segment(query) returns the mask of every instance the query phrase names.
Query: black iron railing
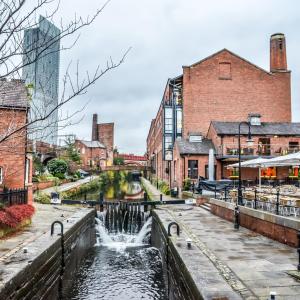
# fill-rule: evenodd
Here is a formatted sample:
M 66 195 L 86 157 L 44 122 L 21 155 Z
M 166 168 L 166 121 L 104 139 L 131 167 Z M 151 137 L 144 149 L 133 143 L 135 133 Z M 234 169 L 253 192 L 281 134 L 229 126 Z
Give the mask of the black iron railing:
M 245 187 L 243 187 L 243 196 L 242 200 L 244 206 L 259 210 L 261 210 L 276 214 L 277 215 L 300 217 L 300 199 L 292 196 L 288 194 L 280 192 L 280 188 L 275 191 L 267 191 L 256 189 L 248 189 Z M 215 198 L 218 198 L 227 202 L 236 203 L 237 199 L 237 190 L 230 188 L 225 188 L 219 191 Z
M 0 192 L 0 205 L 4 206 L 5 207 L 15 205 L 23 204 L 27 204 L 27 189 L 12 189 L 10 190 L 6 190 L 2 192 Z

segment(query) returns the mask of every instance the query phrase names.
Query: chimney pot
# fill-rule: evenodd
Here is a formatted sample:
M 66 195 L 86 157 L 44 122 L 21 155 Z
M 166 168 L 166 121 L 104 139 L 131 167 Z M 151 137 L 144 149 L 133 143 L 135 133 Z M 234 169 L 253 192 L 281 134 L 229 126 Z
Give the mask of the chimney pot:
M 273 72 L 282 72 L 287 71 L 287 67 L 286 48 L 286 43 L 284 34 L 280 33 L 276 33 L 270 36 L 270 71 Z

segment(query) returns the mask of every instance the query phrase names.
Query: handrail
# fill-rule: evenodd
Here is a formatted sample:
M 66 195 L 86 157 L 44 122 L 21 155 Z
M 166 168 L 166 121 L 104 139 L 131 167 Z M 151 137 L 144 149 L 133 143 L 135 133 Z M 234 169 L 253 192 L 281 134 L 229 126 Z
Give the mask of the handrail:
M 60 221 L 54 221 L 51 225 L 51 237 L 54 233 L 54 230 L 55 224 L 59 224 L 61 228 L 61 234 L 60 232 L 61 238 L 61 267 L 59 281 L 58 292 L 58 296 L 59 300 L 62 300 L 63 298 L 63 278 L 65 267 L 65 258 L 64 239 L 64 226 L 62 222 Z
M 181 235 L 180 234 L 180 229 L 178 223 L 174 222 L 170 222 L 172 223 L 169 223 L 168 228 L 168 236 L 171 236 L 171 234 L 170 230 L 173 225 L 176 225 L 177 229 L 177 236 Z

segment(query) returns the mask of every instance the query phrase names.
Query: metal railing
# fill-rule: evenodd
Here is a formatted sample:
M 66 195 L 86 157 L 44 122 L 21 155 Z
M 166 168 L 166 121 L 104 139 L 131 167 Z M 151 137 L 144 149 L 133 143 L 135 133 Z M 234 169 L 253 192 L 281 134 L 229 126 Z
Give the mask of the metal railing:
M 250 208 L 269 212 L 277 215 L 297 217 L 300 217 L 300 198 L 295 197 L 295 196 L 280 192 L 280 189 L 277 189 L 276 192 L 271 191 L 269 192 L 263 190 L 255 189 L 248 189 L 245 187 L 243 187 L 243 196 L 242 200 L 244 206 Z M 226 202 L 236 203 L 238 197 L 238 193 L 236 189 L 231 189 L 226 188 L 215 195 L 216 199 L 224 200 Z
M 300 148 L 298 147 L 290 147 L 289 145 L 285 144 L 256 144 L 250 147 L 245 144 L 241 144 L 241 155 L 258 156 L 277 156 L 286 155 L 292 153 L 299 152 Z M 239 154 L 238 147 L 237 143 L 227 143 L 225 144 L 217 147 L 216 152 L 218 157 L 219 156 L 236 156 Z
M 0 205 L 4 206 L 5 207 L 15 205 L 23 204 L 27 204 L 27 189 L 12 189 L 6 191 L 0 192 Z

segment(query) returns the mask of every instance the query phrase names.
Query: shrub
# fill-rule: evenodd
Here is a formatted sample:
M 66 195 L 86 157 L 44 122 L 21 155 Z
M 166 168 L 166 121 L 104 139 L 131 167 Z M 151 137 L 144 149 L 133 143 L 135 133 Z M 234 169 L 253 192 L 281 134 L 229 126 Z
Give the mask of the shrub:
M 26 204 L 22 204 L 24 205 L 14 205 L 0 210 L 0 224 L 6 226 L 10 227 L 15 228 L 24 220 L 31 218 L 33 215 L 35 210 L 33 206 Z
M 188 178 L 184 180 L 183 183 L 183 190 L 185 191 L 189 191 L 191 189 L 191 185 L 192 185 L 191 179 Z
M 34 200 L 36 201 L 34 202 L 38 202 L 42 204 L 50 204 L 51 200 L 50 202 L 50 196 L 48 194 L 44 193 L 39 193 L 39 194 L 35 196 Z
M 54 159 L 50 161 L 49 161 L 47 165 L 47 167 L 50 173 L 56 177 L 59 176 L 61 176 L 61 174 L 65 174 L 68 168 L 68 165 L 66 161 L 61 159 Z
M 56 177 L 57 177 L 57 178 L 62 180 L 66 178 L 64 173 L 58 173 L 54 176 Z

